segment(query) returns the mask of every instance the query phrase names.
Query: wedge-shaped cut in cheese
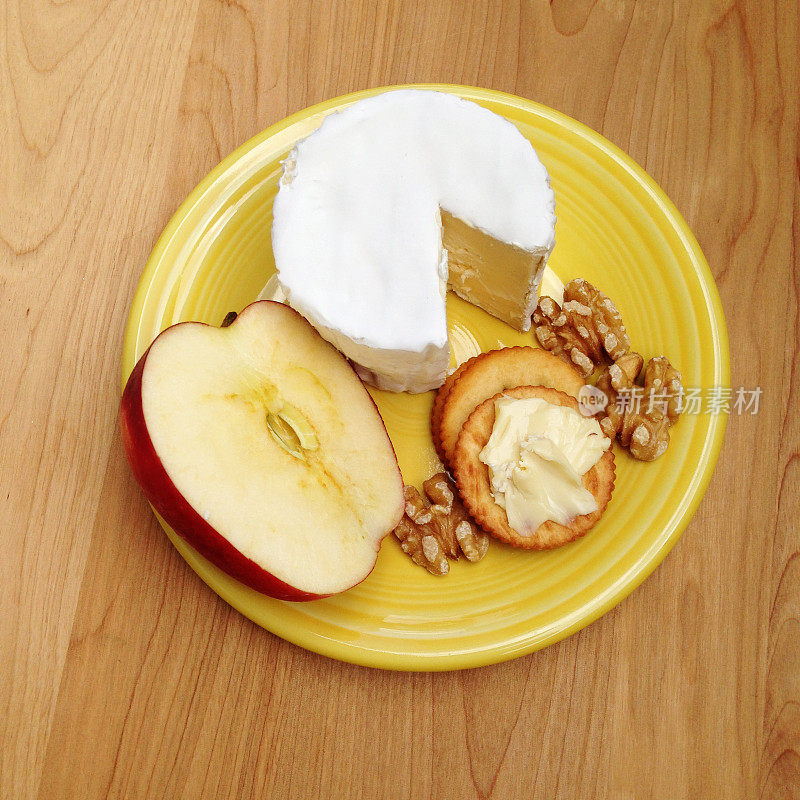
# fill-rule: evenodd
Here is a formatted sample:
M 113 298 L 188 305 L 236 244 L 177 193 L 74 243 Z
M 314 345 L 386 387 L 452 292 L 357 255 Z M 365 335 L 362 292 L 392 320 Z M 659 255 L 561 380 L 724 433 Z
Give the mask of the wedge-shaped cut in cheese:
M 554 199 L 547 172 L 530 144 L 512 123 L 476 104 L 448 94 L 422 90 L 398 90 L 365 99 L 325 119 L 319 129 L 297 144 L 286 160 L 274 209 L 272 238 L 279 283 L 289 302 L 353 362 L 362 378 L 385 390 L 421 392 L 442 385 L 449 360 L 445 304 L 447 286 L 462 297 L 520 330 L 528 330 L 543 270 L 554 243 Z
M 538 287 L 546 261 L 546 255 L 536 255 L 515 245 L 502 242 L 442 210 L 443 243 L 448 259 L 448 287 L 461 297 L 521 331 L 529 329 L 532 312 L 536 308 Z

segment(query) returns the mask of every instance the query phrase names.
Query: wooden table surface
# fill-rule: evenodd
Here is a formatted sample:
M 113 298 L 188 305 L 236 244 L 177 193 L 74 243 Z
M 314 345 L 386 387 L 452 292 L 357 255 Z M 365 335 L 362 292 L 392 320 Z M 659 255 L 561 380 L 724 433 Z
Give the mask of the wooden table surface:
M 799 151 L 800 13 L 797 1 L 675 0 L 373 1 L 139 0 L 8 0 L 0 18 L 0 530 L 0 798 L 39 798 L 479 798 L 714 798 L 800 798 L 800 395 Z M 282 642 L 233 611 L 198 580 L 162 535 L 126 464 L 117 427 L 120 352 L 127 311 L 147 255 L 174 210 L 202 176 L 237 145 L 290 112 L 360 87 L 427 81 L 483 85 L 531 98 L 574 116 L 628 151 L 665 188 L 699 239 L 720 288 L 731 340 L 732 386 L 764 389 L 758 415 L 732 415 L 717 470 L 695 519 L 664 564 L 620 606 L 569 640 L 511 663 L 458 673 L 396 674 L 341 664 Z

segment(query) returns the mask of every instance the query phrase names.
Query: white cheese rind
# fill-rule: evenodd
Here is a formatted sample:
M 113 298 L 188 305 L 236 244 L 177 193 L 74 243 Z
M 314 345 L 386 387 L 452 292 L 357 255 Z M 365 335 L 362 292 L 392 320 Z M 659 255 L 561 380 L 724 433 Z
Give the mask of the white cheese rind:
M 274 207 L 272 239 L 279 280 L 290 304 L 356 364 L 365 380 L 390 390 L 426 391 L 443 383 L 449 358 L 445 307 L 446 255 L 442 248 L 441 209 L 498 240 L 533 253 L 549 253 L 554 243 L 554 199 L 546 171 L 530 144 L 513 124 L 476 104 L 448 94 L 419 90 L 398 90 L 366 99 L 326 118 L 318 130 L 297 144 L 287 159 Z M 534 302 L 541 270 L 533 277 L 527 299 Z

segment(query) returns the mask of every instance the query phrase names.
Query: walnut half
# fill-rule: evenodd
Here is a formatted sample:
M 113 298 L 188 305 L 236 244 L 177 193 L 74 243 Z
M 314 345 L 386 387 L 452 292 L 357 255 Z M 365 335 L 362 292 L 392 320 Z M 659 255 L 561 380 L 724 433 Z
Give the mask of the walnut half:
M 405 514 L 394 532 L 404 550 L 417 564 L 426 568 L 432 575 L 446 575 L 449 571 L 448 557 L 456 560 L 463 554 L 468 560 L 473 562 L 481 560 L 488 550 L 489 538 L 471 519 L 458 497 L 454 485 L 442 471 L 424 482 L 423 488 L 430 501 L 430 505 L 413 486 L 405 486 Z
M 666 451 L 670 439 L 669 428 L 679 417 L 683 393 L 680 374 L 664 356 L 651 359 L 644 371 L 643 386 L 636 385 L 636 379 L 642 369 L 643 358 L 635 352 L 629 352 L 613 364 L 603 369 L 595 385 L 606 394 L 608 401 L 605 410 L 596 416 L 603 431 L 611 438 L 618 437 L 620 444 L 628 449 L 635 459 L 652 462 Z
M 541 298 L 532 316 L 536 338 L 543 349 L 550 351 L 572 365 L 585 377 L 591 374 L 597 366 L 619 359 L 630 350 L 630 341 L 619 311 L 610 299 L 586 280 L 578 278 L 565 285 L 563 306 L 547 296 Z

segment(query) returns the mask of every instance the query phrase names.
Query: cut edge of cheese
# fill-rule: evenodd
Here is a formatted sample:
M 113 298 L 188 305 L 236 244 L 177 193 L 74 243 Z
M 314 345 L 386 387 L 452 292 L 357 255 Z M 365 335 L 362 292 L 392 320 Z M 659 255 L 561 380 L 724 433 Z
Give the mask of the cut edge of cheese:
M 442 209 L 443 246 L 447 255 L 448 271 L 448 287 L 460 297 L 522 332 L 530 330 L 531 316 L 536 306 L 539 287 L 553 245 L 527 250 L 512 244 L 505 243 L 472 226 Z M 494 264 L 502 264 L 501 268 L 496 268 Z

